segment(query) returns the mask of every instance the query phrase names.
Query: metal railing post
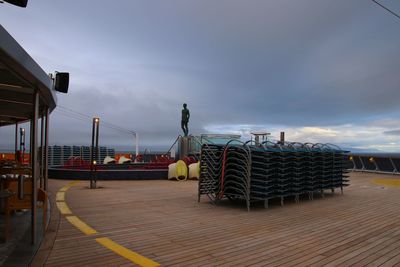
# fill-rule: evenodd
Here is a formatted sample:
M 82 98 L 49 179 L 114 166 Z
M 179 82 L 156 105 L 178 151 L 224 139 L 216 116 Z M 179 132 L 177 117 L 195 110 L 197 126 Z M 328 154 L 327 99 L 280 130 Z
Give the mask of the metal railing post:
M 359 157 L 362 167 L 361 171 L 364 171 L 365 170 L 365 166 L 362 159 L 362 156 L 359 156 Z
M 32 182 L 31 205 L 31 239 L 32 245 L 36 243 L 37 216 L 37 188 L 38 168 L 37 146 L 38 142 L 37 138 L 38 132 L 38 128 L 39 104 L 39 94 L 38 90 L 35 90 L 33 101 L 33 113 L 31 118 L 30 139 L 31 140 L 30 145 L 31 166 L 32 170 Z
M 393 173 L 398 173 L 398 171 L 391 157 L 389 157 L 389 159 L 393 167 Z

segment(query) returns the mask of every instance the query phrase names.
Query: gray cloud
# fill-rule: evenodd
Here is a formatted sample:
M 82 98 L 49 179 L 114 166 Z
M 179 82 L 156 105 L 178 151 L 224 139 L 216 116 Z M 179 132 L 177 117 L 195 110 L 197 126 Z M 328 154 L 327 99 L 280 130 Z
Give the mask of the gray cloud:
M 400 136 L 400 130 L 399 129 L 397 130 L 384 131 L 383 133 L 386 135 L 389 135 Z
M 59 104 L 90 116 L 100 116 L 103 120 L 140 132 L 143 144 L 169 144 L 180 131 L 180 110 L 183 102 L 187 102 L 192 114 L 190 125 L 192 133 L 201 133 L 220 125 L 243 125 L 280 126 L 290 128 L 309 126 L 327 127 L 346 124 L 359 125 L 369 121 L 394 118 L 400 115 L 397 94 L 400 79 L 397 71 L 400 67 L 398 52 L 400 41 L 398 20 L 370 1 L 321 1 L 317 0 L 287 1 L 188 1 L 184 0 L 164 1 L 101 1 L 70 1 L 31 1 L 27 9 L 19 9 L 4 5 L 0 11 L 3 24 L 46 71 L 61 70 L 71 72 L 70 92 L 66 95 L 59 95 Z M 52 115 L 51 141 L 55 143 L 72 142 L 86 142 L 90 130 L 84 122 L 67 117 L 60 110 Z M 105 143 L 129 143 L 130 137 L 105 128 L 102 137 Z M 393 9 L 400 10 L 398 1 L 386 1 Z M 385 128 L 389 133 L 393 128 Z

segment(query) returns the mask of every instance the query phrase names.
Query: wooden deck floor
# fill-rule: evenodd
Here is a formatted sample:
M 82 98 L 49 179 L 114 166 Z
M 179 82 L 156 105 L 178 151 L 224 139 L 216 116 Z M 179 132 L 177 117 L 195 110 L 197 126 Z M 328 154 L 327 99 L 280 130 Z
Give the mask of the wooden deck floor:
M 72 213 L 98 233 L 88 235 L 79 230 L 68 221 L 65 215 L 60 215 L 55 241 L 45 263 L 46 266 L 133 266 L 132 262 L 96 242 L 96 238 L 105 237 L 134 252 L 165 266 L 353 266 L 400 266 L 400 187 L 388 187 L 372 184 L 374 178 L 392 179 L 396 177 L 387 175 L 351 173 L 351 187 L 345 188 L 344 195 L 326 193 L 325 198 L 317 197 L 313 201 L 303 200 L 298 204 L 288 200 L 283 208 L 274 203 L 267 211 L 261 207 L 254 208 L 248 213 L 244 207 L 233 206 L 227 202 L 217 206 L 210 204 L 207 198 L 203 197 L 201 202 L 197 204 L 197 181 L 182 182 L 166 181 L 106 181 L 98 182 L 102 189 L 91 190 L 87 189 L 88 182 L 81 182 L 69 188 L 65 194 L 65 201 Z M 61 187 L 66 185 L 68 181 L 51 180 L 50 184 L 53 198 Z

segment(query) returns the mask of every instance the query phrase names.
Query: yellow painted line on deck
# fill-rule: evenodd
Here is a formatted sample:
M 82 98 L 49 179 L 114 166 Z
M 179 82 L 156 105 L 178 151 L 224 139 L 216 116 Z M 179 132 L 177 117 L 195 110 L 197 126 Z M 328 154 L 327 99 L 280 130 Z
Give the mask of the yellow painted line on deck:
M 400 179 L 375 179 L 371 181 L 374 182 L 372 183 L 379 185 L 389 186 L 400 187 Z
M 67 185 L 63 187 L 58 191 L 60 192 L 64 192 L 68 190 L 71 186 L 69 185 Z
M 68 215 L 72 214 L 72 213 L 68 206 L 65 202 L 56 202 L 58 208 L 61 213 L 61 214 Z
M 87 235 L 90 235 L 98 233 L 95 229 L 91 228 L 91 227 L 81 220 L 76 216 L 66 216 L 66 218 L 68 221 L 82 232 Z
M 81 181 L 75 180 L 77 181 L 73 181 L 69 183 L 70 186 L 74 186 L 80 182 Z
M 64 192 L 68 190 L 70 188 L 80 182 L 78 181 L 74 181 L 72 182 L 71 182 L 64 186 L 58 191 L 60 192 Z
M 56 203 L 58 208 L 62 214 L 71 216 L 66 216 L 66 219 L 74 226 L 82 232 L 87 235 L 97 234 L 98 232 L 87 224 L 81 220 L 76 216 L 72 215 L 72 212 L 69 208 L 65 201 L 65 195 L 66 191 L 80 181 L 74 181 L 66 185 L 59 190 L 56 195 Z M 120 245 L 108 238 L 105 237 L 101 238 L 94 239 L 100 244 L 109 249 L 115 253 L 129 260 L 134 263 L 143 267 L 155 267 L 160 266 L 160 264 L 135 252 L 128 249 Z
M 129 260 L 134 263 L 139 265 L 143 267 L 153 267 L 160 266 L 160 264 L 139 254 L 128 249 L 120 245 L 108 238 L 102 237 L 104 238 L 96 238 L 96 241 L 107 248 L 111 250 L 117 254 Z
M 73 181 L 64 186 L 57 192 L 56 197 L 56 204 L 61 214 L 66 215 L 71 215 L 72 213 L 65 201 L 65 192 L 70 188 L 79 182 L 80 181 Z
M 65 201 L 65 192 L 57 192 L 56 197 L 56 201 Z

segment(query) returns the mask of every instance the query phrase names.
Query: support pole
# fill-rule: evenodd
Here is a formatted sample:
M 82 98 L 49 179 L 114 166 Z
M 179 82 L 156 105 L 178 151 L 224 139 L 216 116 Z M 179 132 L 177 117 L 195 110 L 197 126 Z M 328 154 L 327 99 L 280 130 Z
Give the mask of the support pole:
M 393 173 L 398 173 L 398 171 L 391 157 L 389 157 L 389 159 L 393 167 Z
M 95 156 L 97 164 L 100 162 L 99 151 L 99 119 L 97 119 L 96 128 L 95 146 Z M 96 166 L 95 169 L 97 169 Z
M 255 145 L 258 146 L 260 145 L 259 136 L 260 135 L 255 135 Z
M 22 156 L 21 161 L 21 163 L 24 163 L 25 151 L 25 130 L 24 128 L 20 128 L 20 148 L 21 158 Z
M 17 161 L 17 157 L 18 145 L 18 123 L 16 123 L 15 126 L 15 152 L 14 157 L 15 155 L 15 161 Z
M 45 129 L 44 148 L 44 187 L 44 191 L 47 191 L 48 187 L 48 152 L 49 126 L 49 109 L 47 106 L 45 109 Z
M 364 171 L 366 169 L 363 162 L 362 157 L 363 156 L 359 156 L 359 157 L 362 167 L 361 171 Z
M 40 139 L 40 161 L 39 159 L 40 167 L 40 188 L 42 188 L 43 190 L 44 184 L 44 114 L 42 114 L 41 118 L 41 122 Z
M 38 127 L 39 103 L 39 91 L 35 90 L 33 101 L 33 113 L 31 118 L 30 137 L 31 142 L 30 143 L 30 151 L 32 174 L 32 183 L 31 206 L 31 241 L 33 245 L 36 244 L 37 215 L 37 209 L 36 205 L 37 201 L 37 181 L 39 172 L 38 167 L 37 147 L 38 143 L 37 139 L 38 133 Z
M 99 118 L 93 118 L 92 130 L 92 134 L 91 155 L 91 169 L 90 167 L 91 173 L 90 188 L 93 189 L 97 188 L 97 183 L 96 170 L 97 170 L 96 166 L 98 158 L 98 148 L 99 128 Z
M 280 132 L 280 143 L 283 144 L 285 143 L 285 132 Z
M 92 132 L 91 149 L 90 166 L 91 175 L 90 186 L 91 190 L 93 188 L 95 188 L 93 176 L 94 176 L 94 152 L 95 134 L 95 118 L 93 119 L 92 128 Z
M 135 144 L 136 148 L 136 159 L 139 154 L 139 135 L 136 131 L 135 136 L 135 140 L 136 146 Z
M 369 161 L 373 163 L 375 167 L 375 171 L 379 171 L 379 167 L 376 162 L 375 158 L 371 157 L 370 156 Z

